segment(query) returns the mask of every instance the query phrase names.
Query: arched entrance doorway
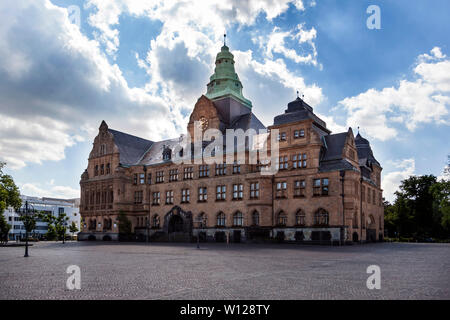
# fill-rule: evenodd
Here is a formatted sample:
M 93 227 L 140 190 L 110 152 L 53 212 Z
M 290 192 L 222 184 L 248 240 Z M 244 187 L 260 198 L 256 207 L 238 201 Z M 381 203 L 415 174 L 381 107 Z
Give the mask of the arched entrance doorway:
M 368 226 L 366 232 L 366 241 L 369 242 L 376 242 L 376 234 L 377 236 L 376 229 L 376 225 L 374 217 L 371 215 L 369 215 L 368 224 Z
M 183 211 L 180 207 L 174 206 L 164 217 L 164 231 L 167 235 L 169 241 L 178 242 L 190 242 L 192 235 L 192 229 L 193 225 L 192 220 L 192 216 L 191 212 L 187 212 Z
M 168 231 L 169 233 L 178 232 L 183 232 L 183 219 L 178 215 L 172 215 L 169 220 Z

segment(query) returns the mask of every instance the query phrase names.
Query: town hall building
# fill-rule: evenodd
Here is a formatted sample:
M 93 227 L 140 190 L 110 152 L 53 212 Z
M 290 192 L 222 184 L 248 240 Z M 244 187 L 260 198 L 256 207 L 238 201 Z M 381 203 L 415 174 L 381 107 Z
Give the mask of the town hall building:
M 200 163 L 175 163 L 174 156 L 181 138 L 158 141 L 149 140 L 112 129 L 103 120 L 88 159 L 88 167 L 80 177 L 82 230 L 78 235 L 78 240 L 196 241 L 235 242 L 269 241 L 337 244 L 383 240 L 384 225 L 381 180 L 381 166 L 374 156 L 369 141 L 358 133 L 355 137 L 351 128 L 346 132 L 334 134 L 327 128 L 326 123 L 315 114 L 313 108 L 300 97 L 289 103 L 286 110 L 275 118 L 272 124 L 267 127 L 254 115 L 252 102 L 243 96 L 241 82 L 234 68 L 234 57 L 225 44 L 215 59 L 215 71 L 207 85 L 207 92 L 199 98 L 192 111 L 186 131 L 193 138 L 195 123 L 200 122 L 203 131 L 212 128 L 225 133 L 226 129 L 266 130 L 269 134 L 278 130 L 277 141 L 279 146 L 276 174 L 261 175 L 262 164 L 236 161 L 212 164 Z M 233 145 L 226 150 L 234 150 Z

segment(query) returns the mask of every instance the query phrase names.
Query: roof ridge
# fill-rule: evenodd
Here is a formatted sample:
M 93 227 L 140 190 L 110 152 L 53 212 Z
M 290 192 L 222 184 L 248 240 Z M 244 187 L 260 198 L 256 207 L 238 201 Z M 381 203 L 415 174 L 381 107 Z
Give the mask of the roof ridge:
M 130 136 L 131 137 L 136 138 L 150 142 L 154 143 L 154 141 L 150 140 L 140 137 L 121 131 L 109 128 L 108 127 L 108 131 L 112 131 L 126 135 Z

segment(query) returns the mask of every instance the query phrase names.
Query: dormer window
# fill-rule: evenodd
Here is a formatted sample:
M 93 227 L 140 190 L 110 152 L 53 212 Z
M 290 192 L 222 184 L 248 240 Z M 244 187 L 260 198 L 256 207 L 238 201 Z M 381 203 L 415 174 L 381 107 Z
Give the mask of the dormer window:
M 164 147 L 163 152 L 163 160 L 166 161 L 171 159 L 171 156 L 172 152 L 170 148 L 168 148 Z

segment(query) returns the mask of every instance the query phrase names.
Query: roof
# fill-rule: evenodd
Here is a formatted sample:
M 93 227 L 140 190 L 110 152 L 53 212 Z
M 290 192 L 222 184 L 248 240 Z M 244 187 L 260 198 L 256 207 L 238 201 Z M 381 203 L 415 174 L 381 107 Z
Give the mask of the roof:
M 138 163 L 140 165 L 152 165 L 171 161 L 169 160 L 163 160 L 163 152 L 164 148 L 169 148 L 173 151 L 180 142 L 180 138 L 175 139 L 170 139 L 154 142 L 151 147 Z
M 231 124 L 230 129 L 241 129 L 245 131 L 249 129 L 254 129 L 257 133 L 261 128 L 261 130 L 266 129 L 266 128 L 258 118 L 252 113 L 248 113 L 243 115 L 238 118 Z
M 322 139 L 324 146 L 321 157 L 319 165 L 319 171 L 323 172 L 327 171 L 342 170 L 356 170 L 356 168 L 347 160 L 343 157 L 343 151 L 345 144 L 347 138 L 348 132 L 333 134 L 324 136 Z
M 338 160 L 334 160 L 320 163 L 319 171 L 322 172 L 334 171 L 339 170 L 357 170 L 357 168 L 351 164 L 348 160 L 344 159 L 340 159 Z
M 355 138 L 355 144 L 357 149 L 358 157 L 360 161 L 361 166 L 365 165 L 369 163 L 374 163 L 380 166 L 380 164 L 375 158 L 372 151 L 369 141 L 361 136 L 359 132 Z
M 322 157 L 321 161 L 326 161 L 342 159 L 343 150 L 347 136 L 347 132 L 343 132 L 345 133 L 341 133 L 324 136 L 323 138 L 325 141 L 326 148 Z
M 149 140 L 138 137 L 112 129 L 107 130 L 112 134 L 114 138 L 114 142 L 118 148 L 120 153 L 120 163 L 123 165 L 130 165 L 137 164 L 144 154 L 147 152 L 154 142 Z
M 274 125 L 280 125 L 295 122 L 301 121 L 302 120 L 311 119 L 315 122 L 322 127 L 326 129 L 326 123 L 314 114 L 313 108 L 306 103 L 301 98 L 297 97 L 297 99 L 293 101 L 288 104 L 288 108 L 284 114 L 279 115 L 274 118 Z

